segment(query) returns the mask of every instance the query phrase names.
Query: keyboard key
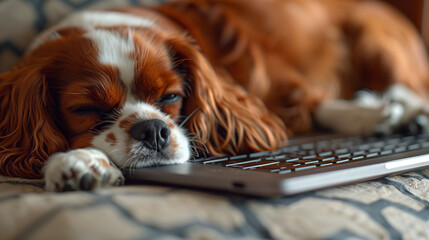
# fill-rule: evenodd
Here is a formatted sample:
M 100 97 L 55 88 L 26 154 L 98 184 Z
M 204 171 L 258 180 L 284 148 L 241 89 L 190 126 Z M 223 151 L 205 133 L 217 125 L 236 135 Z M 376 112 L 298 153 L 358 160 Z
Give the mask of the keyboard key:
M 300 160 L 300 158 L 294 158 L 286 160 L 286 162 L 295 162 Z
M 365 145 L 361 145 L 357 147 L 357 149 L 362 150 L 366 150 L 370 149 L 370 144 L 363 144 Z
M 370 153 L 375 152 L 379 152 L 383 150 L 380 148 L 373 148 L 369 150 Z
M 296 152 L 298 151 L 300 147 L 298 146 L 291 146 L 283 148 L 281 150 L 282 153 Z
M 297 154 L 296 155 L 303 156 L 310 155 L 314 153 L 310 153 L 307 151 L 299 151 L 295 153 Z
M 379 141 L 372 144 L 373 149 L 374 148 L 380 148 L 384 147 L 386 143 L 383 141 Z
M 384 150 L 386 151 L 382 151 L 381 150 L 380 155 L 386 155 L 391 154 L 394 152 L 391 150 Z
M 291 172 L 293 171 L 290 169 L 286 169 L 288 170 L 284 170 L 277 172 L 280 174 L 292 173 Z
M 230 160 L 239 159 L 243 159 L 248 158 L 248 154 L 240 154 L 242 155 L 238 155 L 229 157 Z
M 345 148 L 340 149 L 334 151 L 336 152 L 334 153 L 339 154 L 344 154 L 348 152 L 349 150 Z
M 251 153 L 250 152 L 249 157 L 254 158 L 263 157 L 270 156 L 273 154 L 269 152 L 254 152 L 256 153 Z
M 374 157 L 379 155 L 380 154 L 376 152 L 374 153 L 370 153 L 365 156 L 368 158 Z
M 282 155 L 274 156 L 274 160 L 277 160 L 286 159 L 287 155 L 286 157 L 286 154 L 280 154 Z
M 324 157 L 329 156 L 333 154 L 333 151 L 326 151 L 328 152 L 323 152 L 318 154 L 319 156 Z
M 241 165 L 242 166 L 244 167 L 242 169 L 246 170 L 247 169 L 256 168 L 265 167 L 278 164 L 280 162 L 265 161 L 261 161 L 259 162 L 253 163 Z
M 259 162 L 262 160 L 260 159 L 253 159 L 255 160 L 242 161 L 234 162 L 226 164 L 225 166 L 228 167 L 240 165 L 242 165 L 242 166 L 246 164 L 251 163 Z
M 365 153 L 365 151 L 356 151 L 358 152 L 353 152 L 354 157 L 355 156 L 360 155 L 364 155 Z
M 404 146 L 400 146 L 402 147 L 398 147 L 393 150 L 395 151 L 393 152 L 398 153 L 406 151 L 406 147 Z
M 396 146 L 396 144 L 391 144 L 393 145 L 387 145 L 383 147 L 383 150 L 390 150 L 395 148 Z
M 220 159 L 207 161 L 203 163 L 206 164 L 211 164 L 225 166 L 225 168 L 228 164 L 228 166 L 232 166 L 241 164 L 249 162 L 254 162 L 263 160 L 260 158 L 255 158 L 237 159 L 231 160 L 228 158 L 222 158 Z
M 301 159 L 305 160 L 309 159 L 313 159 L 317 157 L 316 155 L 308 155 L 310 156 L 305 156 Z
M 405 136 L 407 137 L 403 137 L 401 141 L 406 142 L 411 142 L 415 140 L 417 138 L 414 136 Z
M 330 161 L 334 160 L 335 159 L 337 158 L 335 157 L 330 157 L 322 159 L 323 162 Z
M 306 150 L 313 150 L 315 148 L 315 144 L 313 143 L 309 143 L 301 145 L 301 149 Z
M 341 160 L 334 162 L 337 164 L 347 162 L 351 159 L 343 159 L 345 160 Z
M 212 160 L 204 161 L 203 164 L 209 164 L 214 163 L 221 162 L 229 160 L 229 158 L 225 157 L 224 158 L 220 158 Z
M 344 158 L 349 157 L 352 155 L 349 153 L 345 153 L 347 154 L 338 155 L 338 158 Z
M 408 146 L 408 150 L 415 150 L 420 149 L 420 144 L 413 144 Z
M 319 160 L 314 160 L 316 161 L 310 161 L 303 163 L 306 165 L 314 164 L 319 163 Z
M 311 166 L 300 167 L 293 169 L 296 171 L 308 170 L 309 169 L 316 168 L 316 165 L 309 165 Z
M 390 144 L 395 145 L 399 143 L 400 142 L 400 138 L 393 138 L 395 139 L 391 139 L 387 141 L 387 144 Z

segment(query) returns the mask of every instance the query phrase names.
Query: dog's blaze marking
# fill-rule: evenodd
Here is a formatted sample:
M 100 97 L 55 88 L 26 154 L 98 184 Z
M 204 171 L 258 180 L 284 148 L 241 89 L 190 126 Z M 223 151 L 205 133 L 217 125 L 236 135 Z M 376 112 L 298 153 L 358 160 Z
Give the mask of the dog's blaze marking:
M 117 142 L 117 140 L 114 134 L 113 133 L 109 133 L 109 135 L 108 133 L 105 140 L 108 144 L 109 142 L 111 146 L 115 146 Z

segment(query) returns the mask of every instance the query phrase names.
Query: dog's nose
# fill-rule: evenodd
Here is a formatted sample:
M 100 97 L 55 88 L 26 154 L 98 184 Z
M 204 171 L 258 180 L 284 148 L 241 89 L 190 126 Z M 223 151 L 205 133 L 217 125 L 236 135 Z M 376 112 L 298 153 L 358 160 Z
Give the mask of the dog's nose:
M 130 135 L 135 139 L 140 141 L 148 148 L 155 150 L 159 152 L 165 149 L 169 143 L 170 139 L 170 133 L 171 131 L 168 125 L 164 121 L 157 119 L 152 119 L 148 120 L 144 120 L 134 124 L 130 130 Z

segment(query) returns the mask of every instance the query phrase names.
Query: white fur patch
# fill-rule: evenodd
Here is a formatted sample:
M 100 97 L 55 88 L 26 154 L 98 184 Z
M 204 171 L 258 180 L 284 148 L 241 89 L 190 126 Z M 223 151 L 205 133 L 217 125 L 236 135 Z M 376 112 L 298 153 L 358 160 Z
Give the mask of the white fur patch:
M 119 68 L 121 79 L 124 83 L 130 90 L 130 86 L 133 81 L 134 77 L 134 72 L 135 62 L 131 55 L 135 49 L 134 43 L 130 35 L 126 37 L 122 36 L 118 33 L 106 30 L 99 30 L 93 30 L 84 35 L 93 41 L 94 41 L 95 45 L 98 50 L 98 58 L 100 62 L 107 65 L 111 65 Z

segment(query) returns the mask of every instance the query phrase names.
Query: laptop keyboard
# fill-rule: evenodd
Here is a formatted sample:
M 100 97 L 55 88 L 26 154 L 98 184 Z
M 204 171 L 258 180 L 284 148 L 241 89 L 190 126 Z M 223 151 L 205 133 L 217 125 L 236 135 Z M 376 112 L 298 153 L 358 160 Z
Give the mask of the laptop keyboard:
M 331 140 L 326 140 L 285 147 L 273 152 L 260 152 L 240 155 L 227 157 L 198 159 L 194 161 L 206 165 L 212 165 L 235 168 L 240 168 L 245 170 L 269 172 L 279 174 L 285 174 L 298 171 L 303 171 L 313 169 L 319 167 L 325 167 L 365 160 L 381 156 L 385 156 L 422 149 L 429 149 L 429 134 L 421 134 L 419 135 L 395 135 L 384 137 L 363 137 L 359 136 L 353 137 L 339 138 Z

